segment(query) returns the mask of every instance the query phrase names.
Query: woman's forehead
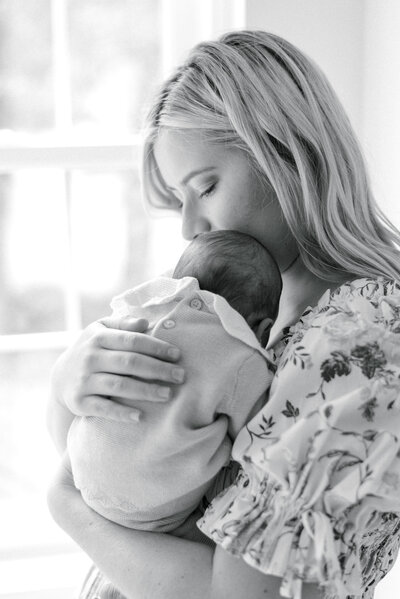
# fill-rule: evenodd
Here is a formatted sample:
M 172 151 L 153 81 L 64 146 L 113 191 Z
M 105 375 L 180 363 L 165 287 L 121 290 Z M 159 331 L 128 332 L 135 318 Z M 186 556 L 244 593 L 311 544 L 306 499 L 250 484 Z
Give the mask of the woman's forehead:
M 176 183 L 184 180 L 190 172 L 199 170 L 224 167 L 229 163 L 233 150 L 225 147 L 222 145 L 214 144 L 206 140 L 203 131 L 199 129 L 162 129 L 154 143 L 154 156 L 158 167 L 166 183 L 172 182 Z
M 192 129 L 161 129 L 154 144 L 154 152 L 157 161 L 162 160 L 169 157 L 174 158 L 178 156 L 182 159 L 198 159 L 204 157 L 218 149 L 216 145 L 213 145 L 205 139 L 204 133 L 200 130 Z

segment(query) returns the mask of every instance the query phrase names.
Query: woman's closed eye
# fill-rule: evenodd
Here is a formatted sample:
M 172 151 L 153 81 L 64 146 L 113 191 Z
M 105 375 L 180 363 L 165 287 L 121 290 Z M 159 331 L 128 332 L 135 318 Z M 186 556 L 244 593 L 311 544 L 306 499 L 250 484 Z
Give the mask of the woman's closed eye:
M 212 183 L 207 189 L 200 193 L 199 192 L 199 197 L 202 199 L 209 197 L 215 190 L 217 185 L 216 183 Z
M 183 200 L 179 199 L 177 196 L 176 189 L 168 187 L 168 191 L 172 194 L 170 199 L 173 204 L 173 209 L 178 211 L 182 210 L 184 204 Z M 200 191 L 196 192 L 200 199 L 205 199 L 211 196 L 214 192 L 217 186 L 217 182 L 214 182 L 207 187 L 204 191 Z

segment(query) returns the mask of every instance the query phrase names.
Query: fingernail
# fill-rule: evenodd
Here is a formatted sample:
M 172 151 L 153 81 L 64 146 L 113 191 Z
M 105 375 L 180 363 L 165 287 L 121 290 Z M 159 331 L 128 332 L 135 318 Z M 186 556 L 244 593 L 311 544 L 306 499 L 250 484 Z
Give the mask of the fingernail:
M 163 398 L 165 399 L 169 399 L 170 397 L 170 388 L 168 387 L 158 387 L 157 392 L 158 396 Z
M 184 369 L 180 368 L 175 368 L 173 369 L 172 370 L 172 375 L 174 379 L 178 382 L 183 382 L 184 378 L 184 373 L 185 375 Z
M 173 359 L 178 359 L 180 355 L 180 351 L 178 348 L 174 348 L 172 347 L 168 349 L 168 356 L 172 358 Z
M 131 412 L 129 415 L 130 419 L 136 422 L 139 422 L 140 418 L 140 414 L 137 412 Z

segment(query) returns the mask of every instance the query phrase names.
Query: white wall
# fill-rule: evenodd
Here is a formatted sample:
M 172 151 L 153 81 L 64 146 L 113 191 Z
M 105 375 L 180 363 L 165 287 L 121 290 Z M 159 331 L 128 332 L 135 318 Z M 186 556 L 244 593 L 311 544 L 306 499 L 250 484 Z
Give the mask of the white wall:
M 390 215 L 393 221 L 400 229 L 400 219 L 399 184 L 398 175 L 400 170 L 400 0 L 386 0 L 382 2 L 375 0 L 365 0 L 365 34 L 364 61 L 365 69 L 363 93 L 363 141 L 377 197 Z

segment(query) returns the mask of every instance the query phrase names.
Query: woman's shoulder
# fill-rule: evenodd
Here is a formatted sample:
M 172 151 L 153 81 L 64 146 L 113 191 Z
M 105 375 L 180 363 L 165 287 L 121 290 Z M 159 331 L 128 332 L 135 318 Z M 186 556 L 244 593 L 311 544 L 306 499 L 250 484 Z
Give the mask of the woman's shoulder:
M 367 302 L 373 307 L 377 308 L 382 298 L 388 298 L 392 296 L 399 296 L 400 292 L 400 282 L 386 279 L 382 276 L 374 278 L 366 277 L 347 281 L 339 286 L 335 288 L 327 290 L 320 299 L 314 308 L 309 308 L 312 312 L 317 313 L 327 310 L 335 306 L 344 309 L 348 303 L 354 304 L 354 301 L 361 300 L 361 304 Z
M 299 343 L 310 328 L 322 336 L 327 333 L 337 339 L 348 339 L 371 327 L 385 328 L 393 333 L 400 333 L 400 283 L 383 277 L 369 278 L 365 277 L 347 281 L 336 288 L 327 289 L 316 305 L 307 307 L 295 324 L 285 329 L 280 343 L 274 349 L 278 357 L 289 344 Z

